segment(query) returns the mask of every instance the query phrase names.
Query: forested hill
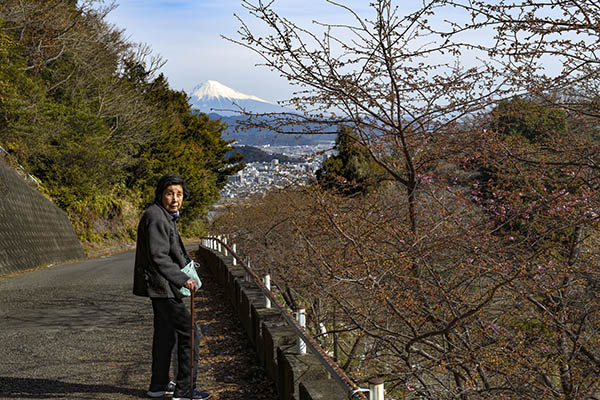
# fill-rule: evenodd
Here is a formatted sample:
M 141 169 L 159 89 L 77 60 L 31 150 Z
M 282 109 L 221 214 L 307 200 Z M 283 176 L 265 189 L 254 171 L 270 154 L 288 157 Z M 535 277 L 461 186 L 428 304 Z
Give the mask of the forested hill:
M 88 242 L 116 239 L 133 239 L 140 210 L 153 199 L 153 188 L 158 178 L 166 172 L 177 172 L 187 180 L 191 194 L 184 205 L 184 229 L 191 233 L 202 233 L 202 218 L 230 175 L 244 166 L 226 158 L 231 143 L 221 138 L 225 126 L 222 122 L 210 120 L 205 114 L 192 114 L 186 93 L 171 89 L 166 78 L 157 72 L 162 63 L 146 46 L 129 42 L 122 30 L 107 23 L 104 18 L 109 9 L 98 9 L 98 3 L 66 0 L 5 0 L 0 3 L 0 146 L 7 150 L 13 163 L 20 164 L 41 182 L 40 190 L 67 212 L 81 239 Z
M 270 153 L 253 146 L 236 146 L 225 155 L 231 157 L 238 153 L 243 156 L 243 160 L 247 163 L 254 162 L 269 162 L 275 159 L 282 163 L 296 163 L 302 161 L 301 159 L 296 157 L 292 157 L 279 153 Z

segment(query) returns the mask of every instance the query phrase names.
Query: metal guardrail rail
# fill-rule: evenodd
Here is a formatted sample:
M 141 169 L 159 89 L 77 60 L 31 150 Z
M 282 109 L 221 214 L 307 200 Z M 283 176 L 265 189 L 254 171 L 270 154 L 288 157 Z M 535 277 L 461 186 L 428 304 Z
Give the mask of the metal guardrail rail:
M 355 384 L 337 364 L 306 331 L 304 327 L 291 315 L 284 305 L 274 296 L 269 287 L 264 284 L 262 280 L 226 241 L 218 237 L 202 237 L 204 246 L 221 253 L 221 246 L 226 250 L 225 255 L 229 252 L 236 262 L 246 271 L 247 278 L 251 277 L 261 290 L 270 303 L 276 307 L 281 313 L 286 322 L 294 329 L 299 338 L 323 364 L 331 375 L 348 393 L 348 398 L 352 400 L 384 400 L 383 381 L 379 379 L 369 380 L 369 388 L 362 388 Z M 370 392 L 370 399 L 365 396 L 364 392 Z
M 26 179 L 28 179 L 35 184 L 38 189 L 39 189 L 40 183 L 39 181 L 25 170 L 24 167 L 19 164 L 18 166 L 21 171 L 25 174 Z M 1 145 L 0 148 L 0 154 L 2 154 L 6 157 L 10 156 L 10 155 Z

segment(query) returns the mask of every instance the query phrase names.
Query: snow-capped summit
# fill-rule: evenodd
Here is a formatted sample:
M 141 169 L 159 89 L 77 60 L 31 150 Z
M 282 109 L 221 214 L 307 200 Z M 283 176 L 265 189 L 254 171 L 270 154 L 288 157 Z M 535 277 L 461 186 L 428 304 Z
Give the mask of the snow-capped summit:
M 204 113 L 216 113 L 225 116 L 237 115 L 242 110 L 255 113 L 261 113 L 282 112 L 286 110 L 282 107 L 253 95 L 244 94 L 213 80 L 208 80 L 193 88 L 190 94 L 190 102 L 193 108 Z
M 199 98 L 225 98 L 241 100 L 253 100 L 268 103 L 270 102 L 253 95 L 248 95 L 237 91 L 224 85 L 219 82 L 212 80 L 208 80 L 203 83 L 195 87 L 192 91 L 192 96 Z

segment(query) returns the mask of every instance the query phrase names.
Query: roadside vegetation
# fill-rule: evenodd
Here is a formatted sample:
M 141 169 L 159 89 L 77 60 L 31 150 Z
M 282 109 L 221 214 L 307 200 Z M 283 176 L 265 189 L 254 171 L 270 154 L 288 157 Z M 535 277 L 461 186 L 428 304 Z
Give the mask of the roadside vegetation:
M 259 53 L 267 65 L 298 86 L 298 94 L 289 103 L 303 110 L 306 129 L 319 133 L 315 126 L 339 125 L 338 154 L 326 161 L 316 180 L 310 186 L 277 191 L 232 206 L 214 223 L 213 232 L 228 235 L 259 272 L 271 272 L 279 294 L 292 309 L 301 305 L 308 310 L 308 327 L 344 370 L 361 384 L 374 377 L 384 378 L 388 399 L 600 399 L 599 171 L 600 159 L 598 90 L 600 79 L 598 59 L 600 10 L 594 2 L 548 1 L 487 2 L 434 0 L 408 12 L 404 3 L 377 0 L 366 9 L 352 9 L 329 0 L 322 3 L 346 13 L 347 18 L 299 26 L 278 9 L 278 3 L 243 1 L 250 14 L 264 25 L 260 35 L 250 29 L 257 21 L 240 26 L 241 39 L 230 39 Z M 300 118 L 282 114 L 272 117 L 271 129 L 285 131 Z
M 204 217 L 229 175 L 243 168 L 243 164 L 233 165 L 239 157 L 226 158 L 225 154 L 231 149 L 230 143 L 220 138 L 225 126 L 220 121 L 210 121 L 206 115 L 192 112 L 184 92 L 171 89 L 165 77 L 157 72 L 164 62 L 146 46 L 129 42 L 121 29 L 107 23 L 104 18 L 111 9 L 93 1 L 47 0 L 9 0 L 0 2 L 0 144 L 9 154 L 12 163 L 21 165 L 40 182 L 40 191 L 67 212 L 83 244 L 133 240 L 140 212 L 153 198 L 153 187 L 158 178 L 166 172 L 175 172 L 186 178 L 192 194 L 184 210 L 184 234 L 197 236 L 205 231 Z

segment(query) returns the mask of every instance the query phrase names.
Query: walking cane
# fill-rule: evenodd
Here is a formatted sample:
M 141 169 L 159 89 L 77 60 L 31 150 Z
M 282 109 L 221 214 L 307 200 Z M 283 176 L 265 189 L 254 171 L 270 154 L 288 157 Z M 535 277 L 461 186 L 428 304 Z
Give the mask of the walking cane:
M 194 294 L 195 296 L 194 290 L 190 290 L 191 294 L 191 303 L 190 307 L 191 311 L 191 328 L 190 326 L 191 334 L 191 348 L 190 371 L 190 399 L 193 399 L 194 379 L 194 361 L 195 345 L 194 347 L 195 338 L 194 305 Z

